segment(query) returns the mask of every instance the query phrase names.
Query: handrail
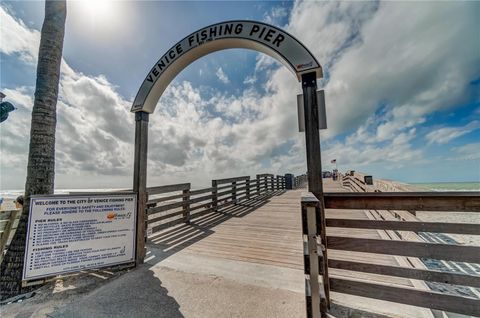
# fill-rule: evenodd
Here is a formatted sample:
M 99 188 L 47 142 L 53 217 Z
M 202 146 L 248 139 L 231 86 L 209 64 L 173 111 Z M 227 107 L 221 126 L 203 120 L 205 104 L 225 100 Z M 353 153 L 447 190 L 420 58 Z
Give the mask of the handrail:
M 325 239 L 325 233 L 322 232 L 322 222 L 324 218 L 323 212 L 319 199 L 309 192 L 302 196 L 301 201 L 301 210 L 304 258 L 304 271 L 305 277 L 307 313 L 315 313 L 307 317 L 317 317 L 318 309 L 319 307 L 321 316 L 325 317 L 329 307 L 330 301 L 329 297 L 330 293 L 326 245 Z M 319 276 L 323 277 L 320 284 Z
M 293 188 L 304 188 L 306 187 L 308 183 L 308 179 L 306 174 L 305 174 L 294 177 L 294 181 Z
M 427 211 L 449 211 L 480 212 L 480 192 L 369 192 L 367 193 L 325 193 L 324 195 L 326 208 L 339 209 L 358 209 L 363 210 L 367 209 L 376 210 L 404 210 Z
M 285 190 L 285 176 L 275 176 L 272 174 L 259 174 L 255 179 L 251 179 L 250 176 L 244 176 L 212 180 L 212 187 L 192 190 L 189 183 L 174 184 L 170 185 L 148 188 L 147 190 L 149 197 L 147 204 L 148 226 L 152 229 L 151 234 L 159 230 L 181 223 L 188 223 L 191 219 L 212 211 L 217 211 L 223 207 L 252 199 L 263 198 L 264 195 L 270 195 L 279 190 Z
M 325 220 L 330 233 L 327 237 L 327 251 L 331 249 L 344 251 L 423 258 L 445 262 L 453 261 L 480 264 L 480 246 L 456 244 L 446 241 L 442 243 L 434 242 L 403 240 L 397 232 L 399 239 L 380 239 L 334 235 L 331 228 L 364 229 L 383 230 L 387 232 L 404 231 L 412 233 L 449 233 L 469 235 L 480 235 L 480 224 L 428 222 L 416 221 L 414 216 L 404 221 L 393 220 L 389 217 L 373 220 L 338 218 L 333 212 L 332 217 Z M 381 211 L 389 211 L 393 215 L 402 211 L 471 212 L 480 212 L 480 192 L 348 192 L 343 193 L 324 193 L 325 208 L 333 209 L 367 210 L 382 217 Z M 475 316 L 480 315 L 480 301 L 463 293 L 449 295 L 433 290 L 421 290 L 408 287 L 388 286 L 379 282 L 363 282 L 351 279 L 332 277 L 330 281 L 332 291 L 417 306 Z M 330 268 L 382 275 L 408 278 L 418 280 L 459 285 L 468 288 L 480 288 L 480 276 L 466 270 L 464 273 L 444 272 L 428 268 L 412 268 L 336 259 L 329 259 L 328 264 Z M 347 176 L 341 179 L 345 185 L 356 191 L 360 186 L 353 176 Z

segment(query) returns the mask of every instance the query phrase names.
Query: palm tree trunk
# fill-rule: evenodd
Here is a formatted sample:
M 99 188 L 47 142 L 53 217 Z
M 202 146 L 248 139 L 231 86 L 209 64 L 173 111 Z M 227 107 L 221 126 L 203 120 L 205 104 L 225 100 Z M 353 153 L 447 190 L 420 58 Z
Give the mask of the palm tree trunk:
M 62 54 L 66 15 L 66 1 L 48 0 L 45 3 L 45 17 L 41 32 L 41 38 L 38 58 L 35 96 L 32 114 L 30 141 L 24 204 L 22 212 L 17 229 L 1 265 L 0 282 L 1 300 L 29 291 L 21 286 L 24 261 L 27 225 L 29 216 L 30 196 L 38 194 L 53 194 L 54 188 L 56 111 Z

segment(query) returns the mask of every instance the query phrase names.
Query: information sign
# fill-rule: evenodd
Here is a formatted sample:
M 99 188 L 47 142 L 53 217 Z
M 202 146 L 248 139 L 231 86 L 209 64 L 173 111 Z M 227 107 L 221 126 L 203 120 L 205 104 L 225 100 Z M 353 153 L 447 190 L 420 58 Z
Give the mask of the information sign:
M 97 268 L 125 263 L 134 262 L 135 257 L 136 225 L 136 194 L 112 194 L 33 196 L 31 199 L 24 266 L 23 271 L 23 280 L 37 279 L 86 269 Z

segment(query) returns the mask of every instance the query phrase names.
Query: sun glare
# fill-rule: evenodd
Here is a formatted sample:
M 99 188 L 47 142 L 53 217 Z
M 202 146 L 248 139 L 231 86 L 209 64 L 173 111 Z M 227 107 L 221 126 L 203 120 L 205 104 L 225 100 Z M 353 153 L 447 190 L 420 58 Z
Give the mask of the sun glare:
M 110 0 L 82 0 L 76 2 L 80 8 L 81 13 L 87 22 L 88 21 L 96 26 L 110 24 L 120 17 L 118 17 L 119 12 L 118 7 L 118 2 Z

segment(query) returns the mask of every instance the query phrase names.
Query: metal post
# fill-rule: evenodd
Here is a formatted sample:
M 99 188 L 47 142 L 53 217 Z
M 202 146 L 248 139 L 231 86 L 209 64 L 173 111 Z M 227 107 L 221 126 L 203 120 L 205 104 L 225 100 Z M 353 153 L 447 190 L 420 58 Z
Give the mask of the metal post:
M 137 195 L 137 211 L 136 256 L 136 265 L 143 264 L 146 252 L 145 250 L 146 236 L 146 226 L 147 219 L 146 215 L 147 193 L 147 162 L 148 140 L 148 128 L 149 114 L 145 112 L 137 112 L 135 115 L 135 142 L 134 165 L 134 171 L 133 190 Z
M 323 194 L 322 171 L 321 163 L 320 140 L 318 121 L 318 104 L 316 91 L 317 87 L 316 73 L 312 72 L 302 75 L 302 86 L 304 102 L 305 130 L 306 145 L 307 165 L 307 169 L 308 191 L 314 194 L 320 202 L 319 209 L 320 207 L 320 223 L 316 225 L 321 227 L 321 240 L 325 247 L 324 256 L 324 279 L 326 299 L 328 307 L 330 307 L 328 266 L 327 247 L 325 215 L 324 199 Z
M 250 198 L 250 175 L 246 180 L 246 184 L 245 182 L 246 188 L 246 200 L 249 200 Z

